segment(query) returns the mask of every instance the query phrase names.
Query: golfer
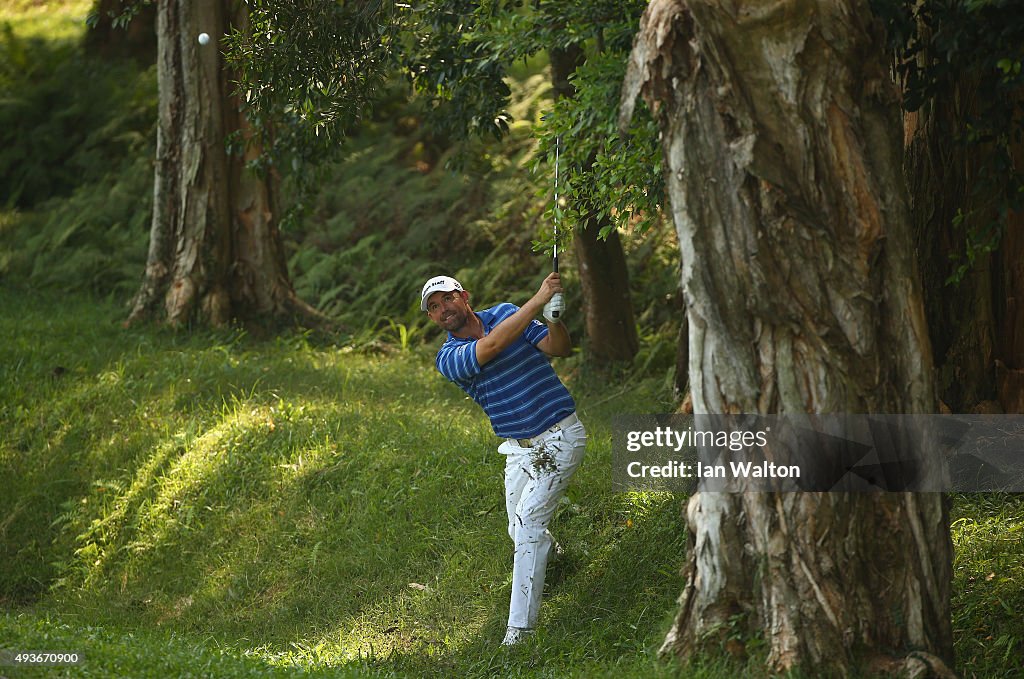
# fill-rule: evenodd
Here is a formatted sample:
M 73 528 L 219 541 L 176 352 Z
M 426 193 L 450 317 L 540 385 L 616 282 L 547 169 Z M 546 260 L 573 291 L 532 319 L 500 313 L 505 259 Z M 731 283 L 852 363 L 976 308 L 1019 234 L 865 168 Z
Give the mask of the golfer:
M 547 276 L 535 295 L 520 308 L 506 302 L 475 313 L 468 293 L 456 279 L 442 275 L 428 280 L 421 290 L 421 309 L 449 335 L 435 358 L 438 370 L 472 397 L 485 411 L 497 436 L 504 439 L 497 451 L 505 456 L 505 487 L 509 534 L 515 543 L 511 598 L 507 632 L 501 644 L 508 646 L 521 642 L 537 625 L 547 563 L 554 541 L 547 529 L 555 510 L 584 454 L 587 433 L 575 414 L 575 403 L 549 363 L 547 356 L 568 356 L 572 350 L 570 336 L 559 318 L 562 308 L 562 288 L 558 272 Z M 542 311 L 547 324 L 533 319 Z

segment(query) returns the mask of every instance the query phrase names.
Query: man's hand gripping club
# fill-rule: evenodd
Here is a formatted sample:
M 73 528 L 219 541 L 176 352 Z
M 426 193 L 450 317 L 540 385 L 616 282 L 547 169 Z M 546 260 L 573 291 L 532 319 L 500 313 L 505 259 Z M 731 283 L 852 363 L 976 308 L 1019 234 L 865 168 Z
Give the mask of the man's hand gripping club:
M 536 294 L 512 315 L 497 325 L 484 337 L 478 341 L 476 346 L 477 360 L 482 365 L 488 362 L 510 345 L 520 336 L 539 311 L 544 310 L 557 294 L 560 298 L 563 291 L 559 273 L 551 273 L 544 280 Z M 562 332 L 558 338 L 547 337 L 537 346 L 546 353 L 562 356 L 571 352 L 571 345 L 567 333 Z M 545 312 L 545 319 L 553 322 Z M 561 324 L 552 327 L 565 328 Z
M 565 308 L 563 294 L 558 292 L 543 306 L 543 316 L 548 323 L 555 323 L 561 320 Z

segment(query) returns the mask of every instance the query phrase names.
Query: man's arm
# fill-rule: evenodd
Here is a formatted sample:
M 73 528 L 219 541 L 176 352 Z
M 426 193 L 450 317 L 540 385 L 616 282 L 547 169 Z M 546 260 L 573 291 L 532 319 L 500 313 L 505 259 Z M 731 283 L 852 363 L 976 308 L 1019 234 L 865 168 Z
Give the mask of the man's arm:
M 566 327 L 562 321 L 559 320 L 553 323 L 547 322 L 548 335 L 538 342 L 536 346 L 547 355 L 559 357 L 566 357 L 571 355 L 572 345 L 571 340 Z
M 553 273 L 548 275 L 542 283 L 537 293 L 512 315 L 497 325 L 485 336 L 476 342 L 476 357 L 479 364 L 484 365 L 493 359 L 516 340 L 554 294 L 563 291 L 558 273 Z M 545 338 L 538 346 L 543 343 L 549 338 Z

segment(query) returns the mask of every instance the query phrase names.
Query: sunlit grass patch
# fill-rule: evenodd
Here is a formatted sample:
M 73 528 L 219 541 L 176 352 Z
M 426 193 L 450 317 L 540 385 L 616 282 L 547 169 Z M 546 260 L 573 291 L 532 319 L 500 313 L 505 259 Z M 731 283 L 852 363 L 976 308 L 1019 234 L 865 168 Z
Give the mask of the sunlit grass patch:
M 954 574 L 953 623 L 958 662 L 965 677 L 1024 676 L 1024 575 L 1024 496 L 992 493 L 954 496 L 951 532 L 955 551 Z M 1004 674 L 1014 667 L 1017 674 Z
M 64 677 L 86 678 L 129 677 L 136 679 L 165 679 L 169 677 L 226 678 L 243 677 L 285 677 L 308 674 L 298 668 L 278 666 L 264 659 L 212 644 L 158 631 L 120 631 L 89 624 L 67 625 L 59 620 L 44 615 L 14 614 L 0 614 L 0 636 L 5 647 L 74 653 L 80 656 L 79 664 L 54 667 L 19 667 L 12 676 L 45 678 Z M 329 673 L 333 677 L 355 676 L 355 674 L 339 670 Z M 12 668 L 4 667 L 5 672 Z
M 0 5 L 0 23 L 9 22 L 20 37 L 25 38 L 37 37 L 52 40 L 77 39 L 86 31 L 86 19 L 94 3 L 92 0 L 5 0 Z

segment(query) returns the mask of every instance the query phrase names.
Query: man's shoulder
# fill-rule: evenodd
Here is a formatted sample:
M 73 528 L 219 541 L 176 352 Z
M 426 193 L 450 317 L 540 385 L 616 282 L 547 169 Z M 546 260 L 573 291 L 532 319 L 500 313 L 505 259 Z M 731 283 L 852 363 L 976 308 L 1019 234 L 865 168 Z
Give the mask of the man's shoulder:
M 471 341 L 469 338 L 459 338 L 452 335 L 448 334 L 445 340 L 438 349 L 438 356 L 447 353 L 461 345 L 465 344 Z
M 476 313 L 483 319 L 491 321 L 501 321 L 515 313 L 520 307 L 508 302 L 502 302 Z
M 460 338 L 448 333 L 444 341 L 439 348 L 437 354 L 437 360 L 449 355 L 453 352 L 475 341 L 472 337 Z
M 450 380 L 464 386 L 463 382 L 473 379 L 480 369 L 473 346 L 476 340 L 469 338 L 459 338 L 450 334 L 438 350 L 435 359 L 435 365 L 438 371 Z

